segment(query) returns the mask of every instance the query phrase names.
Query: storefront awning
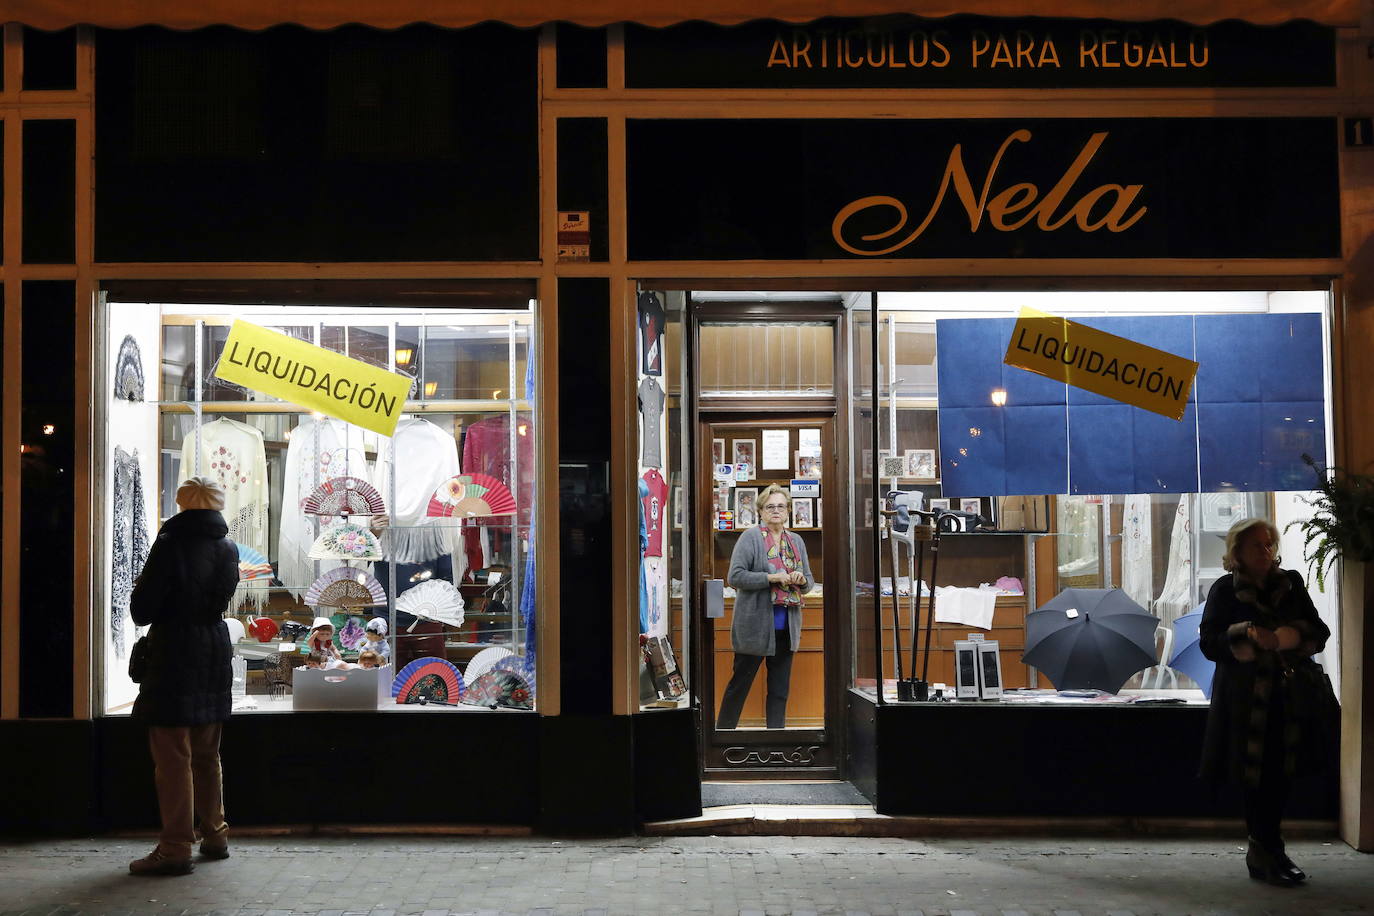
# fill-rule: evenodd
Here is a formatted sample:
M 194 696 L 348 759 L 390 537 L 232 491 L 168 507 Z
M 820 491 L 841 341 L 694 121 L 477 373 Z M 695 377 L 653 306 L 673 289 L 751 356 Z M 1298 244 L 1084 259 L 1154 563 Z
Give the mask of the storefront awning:
M 1137 0 L 1127 3 L 1116 0 L 502 0 L 498 3 L 491 0 L 194 0 L 0 0 L 0 21 L 16 21 L 45 30 L 82 24 L 119 29 L 154 24 L 181 30 L 224 24 L 255 30 L 288 23 L 324 30 L 353 22 L 388 29 L 421 22 L 456 28 L 493 20 L 524 27 L 560 20 L 591 26 L 626 21 L 661 27 L 693 19 L 731 25 L 758 18 L 802 22 L 829 16 L 863 17 L 896 14 L 942 17 L 960 13 L 1002 17 L 1034 16 L 1131 20 L 1175 19 L 1201 25 L 1234 18 L 1265 26 L 1302 18 L 1333 26 L 1357 26 L 1359 19 L 1359 0 Z

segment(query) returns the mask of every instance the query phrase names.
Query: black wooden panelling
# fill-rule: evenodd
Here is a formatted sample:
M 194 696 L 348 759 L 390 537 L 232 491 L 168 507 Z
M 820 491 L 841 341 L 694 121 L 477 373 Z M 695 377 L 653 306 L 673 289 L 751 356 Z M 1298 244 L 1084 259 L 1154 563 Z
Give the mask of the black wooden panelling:
M 72 348 L 75 335 L 75 284 L 64 281 L 25 281 L 22 287 L 22 428 L 20 538 L 21 551 L 19 571 L 20 715 L 24 717 L 63 717 L 72 715 L 73 561 L 75 385 Z M 6 374 L 13 381 L 14 375 L 8 366 Z
M 586 28 L 568 23 L 558 23 L 556 27 L 556 82 L 559 89 L 582 88 L 607 88 L 607 38 L 605 28 Z
M 22 255 L 25 263 L 73 263 L 75 258 L 75 120 L 27 120 L 23 122 L 22 147 L 23 186 Z
M 536 33 L 494 24 L 454 31 L 419 25 L 393 31 L 348 27 L 321 32 L 286 26 L 255 33 L 219 27 L 182 33 L 153 28 L 97 33 L 97 170 L 96 255 L 102 261 L 257 260 L 533 260 L 538 254 L 538 154 Z
M 609 281 L 602 278 L 560 279 L 557 336 L 559 392 L 560 606 L 561 628 L 562 706 L 564 715 L 609 715 L 612 710 L 612 617 L 608 589 L 612 574 L 610 491 L 611 397 L 609 327 Z
M 586 210 L 591 228 L 590 258 L 594 261 L 608 260 L 608 126 L 605 118 L 560 118 L 557 127 L 558 179 L 557 190 L 558 210 Z
M 74 90 L 76 86 L 76 63 L 77 31 L 74 27 L 52 32 L 48 32 L 26 27 L 23 33 L 23 87 L 24 91 L 47 90 Z

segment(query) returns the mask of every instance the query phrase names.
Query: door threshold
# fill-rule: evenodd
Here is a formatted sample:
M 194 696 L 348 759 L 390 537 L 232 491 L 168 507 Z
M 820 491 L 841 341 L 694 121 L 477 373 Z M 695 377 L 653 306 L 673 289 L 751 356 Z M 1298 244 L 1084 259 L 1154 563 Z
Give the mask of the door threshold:
M 708 780 L 702 783 L 702 808 L 715 808 L 731 806 L 800 807 L 867 806 L 871 803 L 850 783 L 841 779 L 806 777 L 790 774 L 786 779 Z

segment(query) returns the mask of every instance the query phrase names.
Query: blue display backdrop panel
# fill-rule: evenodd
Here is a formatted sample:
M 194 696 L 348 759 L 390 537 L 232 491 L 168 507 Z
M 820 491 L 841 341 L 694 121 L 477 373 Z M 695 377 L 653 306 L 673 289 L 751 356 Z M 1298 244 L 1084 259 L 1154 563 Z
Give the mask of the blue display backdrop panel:
M 1135 493 L 1175 493 L 1196 491 L 1198 482 L 1195 404 L 1195 394 L 1190 391 L 1189 406 L 1181 422 L 1074 387 L 1068 386 L 1069 494 Z M 1173 316 L 1088 318 L 1078 322 L 1166 352 L 1190 357 L 1194 350 L 1192 316 Z
M 1313 472 L 1300 459 L 1305 452 L 1325 464 L 1326 444 L 1322 324 L 1320 316 L 1311 314 L 1197 316 L 1196 321 L 1196 357 L 1200 365 L 1195 387 L 1198 410 L 1199 465 L 1202 491 L 1309 490 L 1314 482 Z
M 1183 418 L 1177 421 L 1003 364 L 1014 319 L 950 319 L 937 321 L 941 473 L 944 493 L 953 496 L 1297 490 L 1311 489 L 1313 477 L 1300 456 L 1325 457 L 1324 359 L 1321 316 L 1313 314 L 1091 318 L 1081 323 L 1200 362 L 1200 369 Z M 991 405 L 991 392 L 1000 387 L 1008 392 L 1005 407 Z
M 1015 320 L 1009 319 L 937 320 L 937 361 L 942 492 L 957 496 L 1062 493 L 1067 491 L 1069 446 L 1066 423 L 1066 385 L 1002 363 Z M 991 391 L 1000 388 L 1007 391 L 1007 405 L 1017 405 L 1015 410 L 991 405 Z

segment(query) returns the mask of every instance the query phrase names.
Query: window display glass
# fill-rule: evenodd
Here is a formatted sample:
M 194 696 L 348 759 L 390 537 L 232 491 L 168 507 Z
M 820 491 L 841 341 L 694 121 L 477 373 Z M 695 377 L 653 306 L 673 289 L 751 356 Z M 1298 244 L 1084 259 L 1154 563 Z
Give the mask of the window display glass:
M 852 309 L 855 575 L 856 580 L 854 685 L 876 694 L 880 658 L 885 700 L 907 698 L 897 679 L 920 680 L 946 698 L 987 699 L 1000 690 L 1000 702 L 1207 702 L 1211 665 L 1197 652 L 1197 623 L 1211 585 L 1222 576 L 1226 530 L 1243 518 L 1272 520 L 1283 534 L 1281 566 L 1302 572 L 1321 617 L 1338 633 L 1335 589 L 1320 592 L 1302 557 L 1301 537 L 1286 525 L 1308 518 L 1313 475 L 1300 456 L 1325 464 L 1330 451 L 1329 295 L 1326 291 L 1234 292 L 878 293 L 876 364 L 871 358 L 874 324 L 868 306 Z M 1007 365 L 1011 328 L 1025 306 L 1189 358 L 1199 365 L 1182 418 L 1177 420 Z M 1065 666 L 1036 651 L 1047 613 L 1078 628 L 1098 614 L 1136 614 L 1130 644 Z M 1337 682 L 1339 651 L 1334 635 L 1318 659 Z M 1088 607 L 1109 590 L 1108 602 L 1126 601 L 1118 611 Z M 979 674 L 992 646 L 998 669 Z M 873 556 L 871 524 L 880 528 L 881 546 Z M 938 532 L 915 526 L 939 515 Z M 1255 370 L 1257 365 L 1288 367 L 1281 374 Z M 878 454 L 872 456 L 872 422 L 877 424 Z M 1093 665 L 1108 675 L 1080 673 Z M 959 674 L 965 661 L 973 681 Z
M 128 713 L 138 689 L 127 673 L 129 648 L 138 635 L 129 615 L 129 596 L 160 525 L 176 513 L 178 483 L 193 475 L 214 478 L 225 488 L 225 520 L 239 553 L 240 580 L 226 614 L 235 656 L 234 710 L 267 712 L 297 709 L 461 710 L 534 709 L 536 634 L 534 537 L 539 413 L 535 398 L 534 305 L 503 309 L 468 309 L 109 302 L 103 311 L 102 345 L 107 368 L 98 407 L 105 500 L 103 705 L 106 714 Z M 222 379 L 216 373 L 234 322 L 267 329 L 350 359 L 359 373 L 398 373 L 413 381 L 390 436 Z M 377 397 L 359 381 L 355 404 Z
M 642 710 L 679 708 L 690 704 L 689 626 L 694 597 L 684 583 L 690 581 L 689 557 L 684 549 L 684 532 L 690 532 L 693 516 L 684 491 L 683 419 L 691 412 L 684 409 L 684 368 L 682 338 L 684 295 L 676 291 L 640 290 L 637 297 L 638 355 L 635 385 L 638 419 L 637 481 L 639 530 L 638 555 L 639 706 Z

